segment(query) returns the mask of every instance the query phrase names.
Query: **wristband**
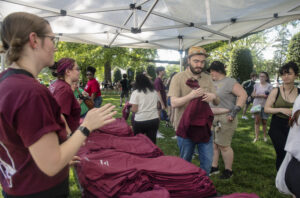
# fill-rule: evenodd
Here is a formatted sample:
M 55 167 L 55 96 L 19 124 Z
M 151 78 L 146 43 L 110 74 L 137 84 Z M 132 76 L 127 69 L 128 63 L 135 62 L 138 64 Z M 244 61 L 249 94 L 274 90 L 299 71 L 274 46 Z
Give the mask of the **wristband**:
M 78 129 L 79 130 L 87 137 L 89 136 L 90 132 L 90 131 L 87 127 L 81 126 L 79 126 Z
M 237 114 L 241 109 L 242 108 L 238 106 L 234 106 L 234 108 L 230 111 L 228 115 L 229 115 L 233 118 L 235 118 Z

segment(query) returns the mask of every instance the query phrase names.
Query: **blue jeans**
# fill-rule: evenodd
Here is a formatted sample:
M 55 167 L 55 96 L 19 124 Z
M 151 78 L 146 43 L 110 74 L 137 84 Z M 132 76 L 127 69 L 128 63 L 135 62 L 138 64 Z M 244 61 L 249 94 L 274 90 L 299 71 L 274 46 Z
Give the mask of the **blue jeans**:
M 100 108 L 100 107 L 102 103 L 102 97 L 100 96 L 94 99 L 94 107 L 99 108 Z
M 209 142 L 205 143 L 198 143 L 198 144 L 191 141 L 190 139 L 186 138 L 187 139 L 177 136 L 177 142 L 180 152 L 180 157 L 184 159 L 189 162 L 191 162 L 193 154 L 194 154 L 195 146 L 197 146 L 199 155 L 200 167 L 202 169 L 207 172 L 206 173 L 208 176 L 209 174 L 211 169 L 213 158 L 213 136 L 211 136 Z

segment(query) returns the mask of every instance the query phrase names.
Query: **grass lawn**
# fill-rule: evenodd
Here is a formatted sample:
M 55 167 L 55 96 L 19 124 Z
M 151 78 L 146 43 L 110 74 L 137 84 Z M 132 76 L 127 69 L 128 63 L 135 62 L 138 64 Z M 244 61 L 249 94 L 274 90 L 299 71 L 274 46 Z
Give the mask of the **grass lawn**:
M 222 194 L 230 194 L 236 192 L 256 193 L 260 198 L 280 198 L 289 197 L 291 196 L 286 196 L 279 193 L 275 186 L 275 178 L 276 174 L 275 163 L 275 152 L 269 138 L 267 143 L 262 141 L 262 133 L 260 140 L 254 144 L 252 142 L 254 138 L 254 121 L 249 114 L 248 116 L 249 120 L 241 120 L 241 113 L 238 115 L 239 119 L 239 124 L 233 138 L 232 145 L 234 152 L 234 161 L 233 166 L 234 176 L 228 180 L 222 180 L 218 179 L 218 175 L 212 176 L 211 178 L 218 192 Z M 160 149 L 161 148 L 165 155 L 179 156 L 179 152 L 176 139 L 171 139 L 176 134 L 172 128 L 166 127 L 164 122 L 161 121 L 159 131 L 163 134 L 164 138 L 157 139 L 157 143 Z M 121 109 L 119 106 L 119 95 L 104 95 L 103 102 L 104 104 L 109 102 L 115 104 L 118 112 L 117 117 L 121 117 Z M 80 192 L 77 187 L 72 170 L 70 170 L 70 197 L 81 197 Z M 199 162 L 197 158 L 194 158 L 192 163 L 199 166 Z M 224 167 L 221 159 L 220 162 L 220 169 L 223 171 Z

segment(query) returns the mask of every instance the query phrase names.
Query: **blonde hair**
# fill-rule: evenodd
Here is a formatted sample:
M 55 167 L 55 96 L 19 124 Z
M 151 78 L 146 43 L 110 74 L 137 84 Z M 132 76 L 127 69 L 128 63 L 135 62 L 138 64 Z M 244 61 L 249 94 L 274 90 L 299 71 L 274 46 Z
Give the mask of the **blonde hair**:
M 49 25 L 48 21 L 40 17 L 33 14 L 22 12 L 16 12 L 7 16 L 3 21 L 1 29 L 1 38 L 3 45 L 3 47 L 6 52 L 6 60 L 9 65 L 13 62 L 18 61 L 21 55 L 24 46 L 29 40 L 29 34 L 34 31 L 38 35 L 45 35 L 47 32 L 47 25 Z

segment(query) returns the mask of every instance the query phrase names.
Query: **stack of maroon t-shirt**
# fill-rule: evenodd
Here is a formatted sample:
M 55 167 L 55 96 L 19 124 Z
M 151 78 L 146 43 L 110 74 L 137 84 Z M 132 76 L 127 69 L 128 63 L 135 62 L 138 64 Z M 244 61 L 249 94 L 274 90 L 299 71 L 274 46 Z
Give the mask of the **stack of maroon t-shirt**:
M 84 155 L 106 149 L 113 149 L 117 151 L 123 152 L 136 155 L 142 157 L 151 158 L 161 156 L 163 155 L 163 152 L 154 144 L 152 142 L 148 137 L 142 134 L 137 134 L 136 136 L 130 137 L 120 137 L 108 134 L 95 132 L 90 135 L 90 136 L 87 140 L 85 146 L 81 148 L 79 152 L 77 153 L 80 155 Z
M 167 197 L 164 191 L 157 191 L 157 186 L 167 189 L 171 197 L 208 197 L 214 195 L 216 192 L 211 180 L 207 177 L 205 171 L 194 165 L 178 157 L 170 156 L 164 156 L 160 149 L 145 136 L 141 134 L 134 136 L 125 137 L 124 134 L 129 132 L 122 131 L 121 137 L 101 132 L 95 132 L 90 135 L 85 144 L 78 153 L 81 158 L 81 162 L 77 167 L 77 171 L 80 183 L 84 189 L 84 197 L 117 197 L 129 195 L 135 197 L 143 197 L 141 193 L 145 193 L 151 197 Z M 162 193 L 162 196 L 157 195 L 156 193 Z
M 134 136 L 134 134 L 130 126 L 129 126 L 124 118 L 117 118 L 115 121 L 102 127 L 95 131 L 98 131 L 104 133 L 110 134 L 118 136 Z

